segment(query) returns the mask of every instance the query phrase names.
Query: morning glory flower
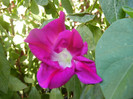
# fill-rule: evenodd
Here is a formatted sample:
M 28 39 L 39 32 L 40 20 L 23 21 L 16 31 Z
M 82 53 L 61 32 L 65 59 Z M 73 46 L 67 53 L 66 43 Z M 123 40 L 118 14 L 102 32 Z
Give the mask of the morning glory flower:
M 25 42 L 29 43 L 29 47 L 32 53 L 42 62 L 40 65 L 40 67 L 37 73 L 37 78 L 39 85 L 43 88 L 48 88 L 53 89 L 51 88 L 56 88 L 60 87 L 70 80 L 72 76 L 76 74 L 80 81 L 85 84 L 95 84 L 101 82 L 102 80 L 97 74 L 95 65 L 94 61 L 88 59 L 83 56 L 85 53 L 86 55 L 88 50 L 88 46 L 87 42 L 83 42 L 83 41 L 80 35 L 76 29 L 71 30 L 73 31 L 67 30 L 65 28 L 65 23 L 64 25 L 65 20 L 65 16 L 64 12 L 61 11 L 60 13 L 60 17 L 59 18 L 52 21 L 46 25 L 41 29 L 35 29 L 31 30 L 28 36 L 25 40 Z

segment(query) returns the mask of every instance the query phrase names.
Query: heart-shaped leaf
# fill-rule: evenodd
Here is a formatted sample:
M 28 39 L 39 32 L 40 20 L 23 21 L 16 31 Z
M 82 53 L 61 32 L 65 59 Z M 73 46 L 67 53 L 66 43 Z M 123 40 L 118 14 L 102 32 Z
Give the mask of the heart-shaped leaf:
M 101 87 L 106 99 L 128 99 L 133 98 L 133 58 L 133 19 L 122 19 L 115 22 L 106 30 L 101 38 L 98 43 L 96 49 L 96 63 L 98 74 L 102 77 L 103 81 L 101 84 Z

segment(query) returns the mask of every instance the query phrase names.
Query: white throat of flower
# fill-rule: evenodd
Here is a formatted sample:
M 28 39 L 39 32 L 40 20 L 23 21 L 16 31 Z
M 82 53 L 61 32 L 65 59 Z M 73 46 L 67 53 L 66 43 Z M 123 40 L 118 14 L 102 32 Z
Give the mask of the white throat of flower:
M 54 61 L 58 61 L 59 65 L 63 67 L 63 68 L 70 67 L 71 67 L 71 63 L 72 57 L 68 50 L 65 48 L 62 52 L 58 53 L 54 53 L 52 57 L 53 62 Z

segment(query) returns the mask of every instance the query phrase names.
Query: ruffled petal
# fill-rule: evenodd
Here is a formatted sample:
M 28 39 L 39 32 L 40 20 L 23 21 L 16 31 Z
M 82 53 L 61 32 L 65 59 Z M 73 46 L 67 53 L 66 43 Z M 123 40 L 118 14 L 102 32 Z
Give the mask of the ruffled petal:
M 54 51 L 58 53 L 62 51 L 64 49 L 62 48 L 67 48 L 70 53 L 74 56 L 87 54 L 88 48 L 87 42 L 83 43 L 83 41 L 80 35 L 77 30 L 73 29 L 72 31 L 66 30 L 60 33 L 55 43 L 54 47 Z
M 25 42 L 29 43 L 33 43 L 32 44 L 37 42 L 41 42 L 45 44 L 49 43 L 53 44 L 54 42 L 57 38 L 59 33 L 65 30 L 65 26 L 64 22 L 65 20 L 65 16 L 64 12 L 61 11 L 60 13 L 60 17 L 59 18 L 52 21 L 46 25 L 41 29 L 35 29 L 31 30 L 31 31 L 28 36 L 25 40 Z
M 81 52 L 81 55 L 87 54 L 88 49 L 88 45 L 87 42 L 84 42 L 84 45 Z
M 80 81 L 85 84 L 95 84 L 101 82 L 102 80 L 97 74 L 96 70 L 95 63 L 90 60 L 90 62 L 88 58 L 88 62 L 86 61 L 87 59 L 85 60 L 86 59 L 82 59 L 81 63 L 79 60 L 76 64 L 76 73 Z
M 50 59 L 46 58 L 41 61 L 51 67 L 59 69 L 63 69 L 62 68 L 59 64 L 58 61 L 54 61 Z
M 29 43 L 29 46 L 32 53 L 40 60 L 44 59 L 42 58 L 46 58 L 50 57 L 50 55 L 52 51 L 51 50 L 51 46 L 50 42 L 46 39 L 43 38 L 46 38 L 46 35 L 44 35 L 43 31 L 42 31 L 38 29 L 34 29 L 30 32 L 29 36 L 25 39 L 25 42 Z
M 53 73 L 54 75 L 54 71 L 55 73 L 58 69 L 51 67 L 50 67 L 44 63 L 41 63 L 40 67 L 37 73 L 37 78 L 39 85 L 43 88 L 48 88 L 50 81 L 50 77 L 52 74 Z M 48 80 L 48 78 L 49 78 L 49 79 Z
M 29 34 L 25 40 L 24 41 L 28 43 L 36 45 L 40 43 L 46 45 L 50 45 L 50 43 L 47 38 L 45 34 L 46 33 L 39 29 L 34 29 L 32 30 L 31 30 Z
M 68 49 L 73 56 L 80 55 L 81 55 L 82 50 L 84 45 L 83 42 L 83 41 L 80 35 L 77 30 L 73 29 L 72 31 L 72 35 L 70 45 L 69 43 Z
M 39 44 L 41 43 L 37 44 L 39 45 L 29 44 L 29 47 L 31 51 L 39 60 L 43 61 L 45 57 L 46 58 L 50 59 L 52 53 L 51 49 L 43 44 Z
M 74 68 L 76 67 L 72 66 L 71 68 L 66 67 L 68 68 L 63 69 L 59 68 L 61 69 L 54 68 L 43 63 L 42 63 L 38 71 L 37 75 L 37 79 L 39 83 L 39 85 L 43 88 L 49 88 L 51 89 L 60 87 L 66 83 L 74 74 Z
M 30 48 L 32 52 L 38 59 L 43 60 L 42 58 L 49 58 L 52 52 L 52 49 L 55 42 L 60 32 L 64 31 L 65 30 L 65 26 L 64 22 L 65 20 L 65 16 L 64 12 L 60 12 L 60 16 L 59 18 L 52 21 L 45 26 L 41 29 L 35 29 L 31 30 L 28 36 L 25 40 L 25 42 L 29 43 L 30 47 Z
M 57 38 L 59 33 L 65 30 L 65 22 L 64 24 L 65 20 L 65 16 L 64 12 L 61 11 L 60 13 L 60 17 L 59 18 L 54 20 L 50 22 L 41 29 L 41 30 L 46 33 L 43 35 L 46 35 L 48 40 L 53 44 L 54 44 Z
M 66 31 L 61 32 L 58 37 L 55 43 L 54 47 L 54 51 L 57 53 L 61 52 L 64 48 L 67 48 L 70 43 L 72 35 L 72 32 L 68 30 L 64 30 Z
M 74 60 L 87 63 L 93 63 L 95 62 L 85 57 L 81 56 L 76 56 L 72 58 L 74 59 Z

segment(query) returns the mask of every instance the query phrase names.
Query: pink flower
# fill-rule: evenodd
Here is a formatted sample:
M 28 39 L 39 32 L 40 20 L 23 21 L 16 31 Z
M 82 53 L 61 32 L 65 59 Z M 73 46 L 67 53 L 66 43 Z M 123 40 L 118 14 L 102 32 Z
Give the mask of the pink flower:
M 57 19 L 56 19 L 49 23 L 41 29 L 35 29 L 31 30 L 31 31 L 25 41 L 25 42 L 29 43 L 29 46 L 31 51 L 38 59 L 42 61 L 42 62 L 39 69 L 37 74 L 37 78 L 39 85 L 43 88 L 50 88 L 50 89 L 59 87 L 65 84 L 72 76 L 76 74 L 81 82 L 85 84 L 95 84 L 100 82 L 103 80 L 97 75 L 96 70 L 95 63 L 91 60 L 88 59 L 82 56 L 85 54 L 87 54 L 88 47 L 87 42 L 82 43 L 84 42 L 83 41 L 80 35 L 77 30 L 74 29 L 71 31 L 65 29 L 65 23 L 64 25 L 65 17 L 64 12 L 60 12 L 60 17 Z

